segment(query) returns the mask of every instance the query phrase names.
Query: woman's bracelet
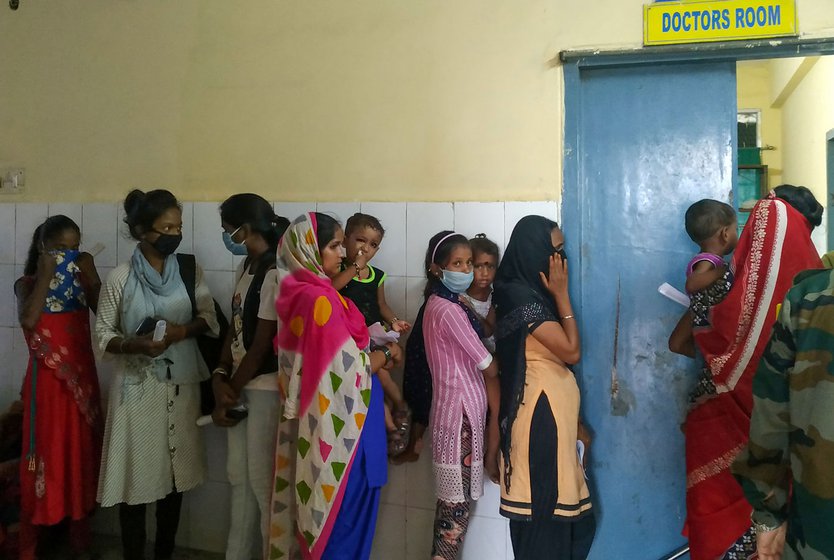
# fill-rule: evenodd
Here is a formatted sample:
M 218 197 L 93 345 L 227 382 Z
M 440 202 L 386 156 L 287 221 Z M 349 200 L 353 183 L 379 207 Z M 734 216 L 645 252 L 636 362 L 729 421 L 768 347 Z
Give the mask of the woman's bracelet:
M 221 377 L 229 378 L 229 374 L 227 370 L 223 367 L 217 367 L 212 371 L 212 375 L 217 374 L 223 376 Z
M 571 314 L 572 315 L 566 315 L 561 317 L 562 320 L 574 319 L 575 317 L 575 316 Z
M 377 350 L 383 352 L 383 353 L 386 358 L 386 363 L 392 359 L 392 354 L 390 350 L 387 346 L 383 346 L 378 348 L 377 349 Z
M 119 353 L 121 354 L 125 354 L 124 348 L 126 341 L 127 340 L 123 337 L 122 337 L 119 344 Z
M 362 268 L 356 263 L 354 261 L 353 265 L 355 269 L 356 273 L 357 278 L 361 277 L 361 272 Z
M 755 521 L 752 521 L 752 527 L 756 535 L 758 535 L 774 531 L 779 528 L 779 525 L 773 526 L 763 523 L 759 523 Z

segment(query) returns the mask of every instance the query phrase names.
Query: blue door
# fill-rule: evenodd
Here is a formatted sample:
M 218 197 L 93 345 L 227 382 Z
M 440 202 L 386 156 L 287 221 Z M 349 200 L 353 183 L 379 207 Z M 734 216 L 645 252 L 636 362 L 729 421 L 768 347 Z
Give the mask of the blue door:
M 679 63 L 566 69 L 566 114 L 564 224 L 574 299 L 579 309 L 583 350 L 577 371 L 583 398 L 583 415 L 594 432 L 591 475 L 597 508 L 598 531 L 591 559 L 656 560 L 687 544 L 681 532 L 685 517 L 685 471 L 683 438 L 680 427 L 685 416 L 687 397 L 698 373 L 695 362 L 669 353 L 666 339 L 685 308 L 659 295 L 656 288 L 665 281 L 683 289 L 685 265 L 697 249 L 682 228 L 686 206 L 702 197 L 731 201 L 735 164 L 736 91 L 735 62 Z

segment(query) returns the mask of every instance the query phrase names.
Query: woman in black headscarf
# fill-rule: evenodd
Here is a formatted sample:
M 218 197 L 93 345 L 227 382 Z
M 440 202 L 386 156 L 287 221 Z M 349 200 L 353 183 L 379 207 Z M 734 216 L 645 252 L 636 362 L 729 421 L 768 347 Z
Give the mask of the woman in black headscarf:
M 510 530 L 515 556 L 526 560 L 547 559 L 585 559 L 596 531 L 591 502 L 577 448 L 579 440 L 586 451 L 590 441 L 579 420 L 579 391 L 573 374 L 566 365 L 576 363 L 580 356 L 579 333 L 568 293 L 568 277 L 563 235 L 556 222 L 537 216 L 526 216 L 515 227 L 496 277 L 494 298 L 498 317 L 496 339 L 501 381 L 501 514 L 510 519 Z

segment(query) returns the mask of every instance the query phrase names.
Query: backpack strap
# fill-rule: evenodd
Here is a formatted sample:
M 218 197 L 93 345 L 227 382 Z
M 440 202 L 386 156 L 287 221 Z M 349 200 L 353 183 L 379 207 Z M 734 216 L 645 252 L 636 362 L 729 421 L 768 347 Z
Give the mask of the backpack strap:
M 189 296 L 192 308 L 192 318 L 197 317 L 196 290 L 196 260 L 194 254 L 187 254 L 177 253 L 176 256 L 179 266 L 179 272 Z

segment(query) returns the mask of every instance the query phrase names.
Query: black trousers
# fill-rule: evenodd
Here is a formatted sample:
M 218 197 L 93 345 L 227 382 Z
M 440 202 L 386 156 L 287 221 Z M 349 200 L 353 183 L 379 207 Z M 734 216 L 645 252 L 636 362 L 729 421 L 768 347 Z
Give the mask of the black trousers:
M 166 560 L 171 558 L 175 547 L 175 539 L 178 527 L 182 502 L 182 493 L 174 491 L 164 498 L 156 502 L 156 534 L 154 556 L 156 560 Z M 121 528 L 124 560 L 143 560 L 146 540 L 146 504 L 132 505 L 121 503 L 119 511 L 119 516 Z

